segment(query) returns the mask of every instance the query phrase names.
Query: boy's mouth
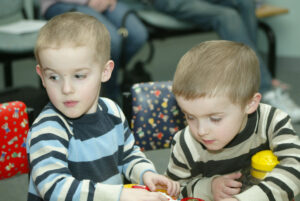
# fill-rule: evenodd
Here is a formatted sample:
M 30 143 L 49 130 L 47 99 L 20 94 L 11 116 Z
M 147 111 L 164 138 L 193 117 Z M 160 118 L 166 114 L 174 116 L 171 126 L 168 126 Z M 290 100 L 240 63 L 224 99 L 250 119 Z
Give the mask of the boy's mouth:
M 67 107 L 73 107 L 79 102 L 77 101 L 66 101 L 62 103 Z
M 214 143 L 215 140 L 203 140 L 202 138 L 203 143 L 206 144 L 210 144 Z

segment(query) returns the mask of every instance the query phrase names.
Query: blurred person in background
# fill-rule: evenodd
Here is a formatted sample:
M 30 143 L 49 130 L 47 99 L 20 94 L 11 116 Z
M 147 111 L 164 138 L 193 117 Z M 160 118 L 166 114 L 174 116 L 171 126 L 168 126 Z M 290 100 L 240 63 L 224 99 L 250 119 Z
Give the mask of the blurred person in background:
M 147 0 L 147 3 L 152 5 L 156 9 L 161 12 L 171 15 L 178 19 L 187 21 L 196 24 L 204 30 L 215 30 L 221 39 L 244 43 L 253 49 L 256 53 L 260 62 L 261 80 L 260 91 L 263 97 L 262 102 L 264 102 L 281 109 L 289 114 L 293 122 L 300 122 L 300 109 L 291 98 L 287 90 L 287 85 L 276 79 L 272 79 L 271 74 L 261 56 L 258 52 L 257 45 L 257 19 L 255 14 L 256 4 L 255 0 L 174 0 Z

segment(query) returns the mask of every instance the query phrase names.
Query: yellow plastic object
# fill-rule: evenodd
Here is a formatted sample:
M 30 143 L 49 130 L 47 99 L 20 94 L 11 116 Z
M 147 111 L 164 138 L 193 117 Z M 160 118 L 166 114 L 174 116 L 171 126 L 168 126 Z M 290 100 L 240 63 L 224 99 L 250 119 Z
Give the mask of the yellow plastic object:
M 126 184 L 125 183 L 124 188 L 132 188 L 134 186 L 139 185 L 137 184 Z
M 273 154 L 271 150 L 265 150 L 257 153 L 252 157 L 251 164 L 252 168 L 251 171 L 251 175 L 256 178 L 259 179 L 263 179 L 267 173 L 273 170 L 273 168 L 280 162 L 276 159 L 278 158 Z

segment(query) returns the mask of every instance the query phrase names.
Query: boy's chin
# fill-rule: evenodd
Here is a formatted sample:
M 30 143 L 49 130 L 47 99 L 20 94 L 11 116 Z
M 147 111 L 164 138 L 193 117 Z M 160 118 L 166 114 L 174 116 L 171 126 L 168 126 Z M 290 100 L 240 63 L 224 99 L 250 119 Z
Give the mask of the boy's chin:
M 60 110 L 61 113 L 65 116 L 70 119 L 76 119 L 82 116 L 83 114 L 84 116 L 84 113 L 79 111 L 74 111 L 66 110 L 68 111 L 64 110 Z
M 65 113 L 63 112 L 64 115 L 70 119 L 76 119 L 82 116 L 83 114 L 82 113 L 78 114 L 74 113 L 75 114 L 71 113 Z
M 211 145 L 207 145 L 201 144 L 210 152 L 217 152 L 222 151 L 225 146 L 215 146 L 217 145 L 213 146 Z

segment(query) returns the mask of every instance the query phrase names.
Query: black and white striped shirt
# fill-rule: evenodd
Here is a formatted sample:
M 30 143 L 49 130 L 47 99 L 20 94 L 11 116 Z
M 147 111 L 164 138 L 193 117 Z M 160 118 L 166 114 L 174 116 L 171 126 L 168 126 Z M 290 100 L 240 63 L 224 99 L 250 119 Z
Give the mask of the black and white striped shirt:
M 193 138 L 188 127 L 178 132 L 175 136 L 172 145 L 172 152 L 167 171 L 167 175 L 172 179 L 180 181 L 182 188 L 181 192 L 183 197 L 191 196 L 201 198 L 207 201 L 213 200 L 211 189 L 211 182 L 214 177 L 235 172 L 251 165 L 251 157 L 257 152 L 262 150 L 271 149 L 280 162 L 266 177 L 262 182 L 235 196 L 238 200 L 245 201 L 251 201 L 255 200 L 262 201 L 272 200 L 281 201 L 286 201 L 290 200 L 298 194 L 300 190 L 300 137 L 296 135 L 291 123 L 290 117 L 285 113 L 273 107 L 261 103 L 257 111 L 249 115 L 246 127 L 225 147 L 221 151 L 210 152 L 200 143 Z

